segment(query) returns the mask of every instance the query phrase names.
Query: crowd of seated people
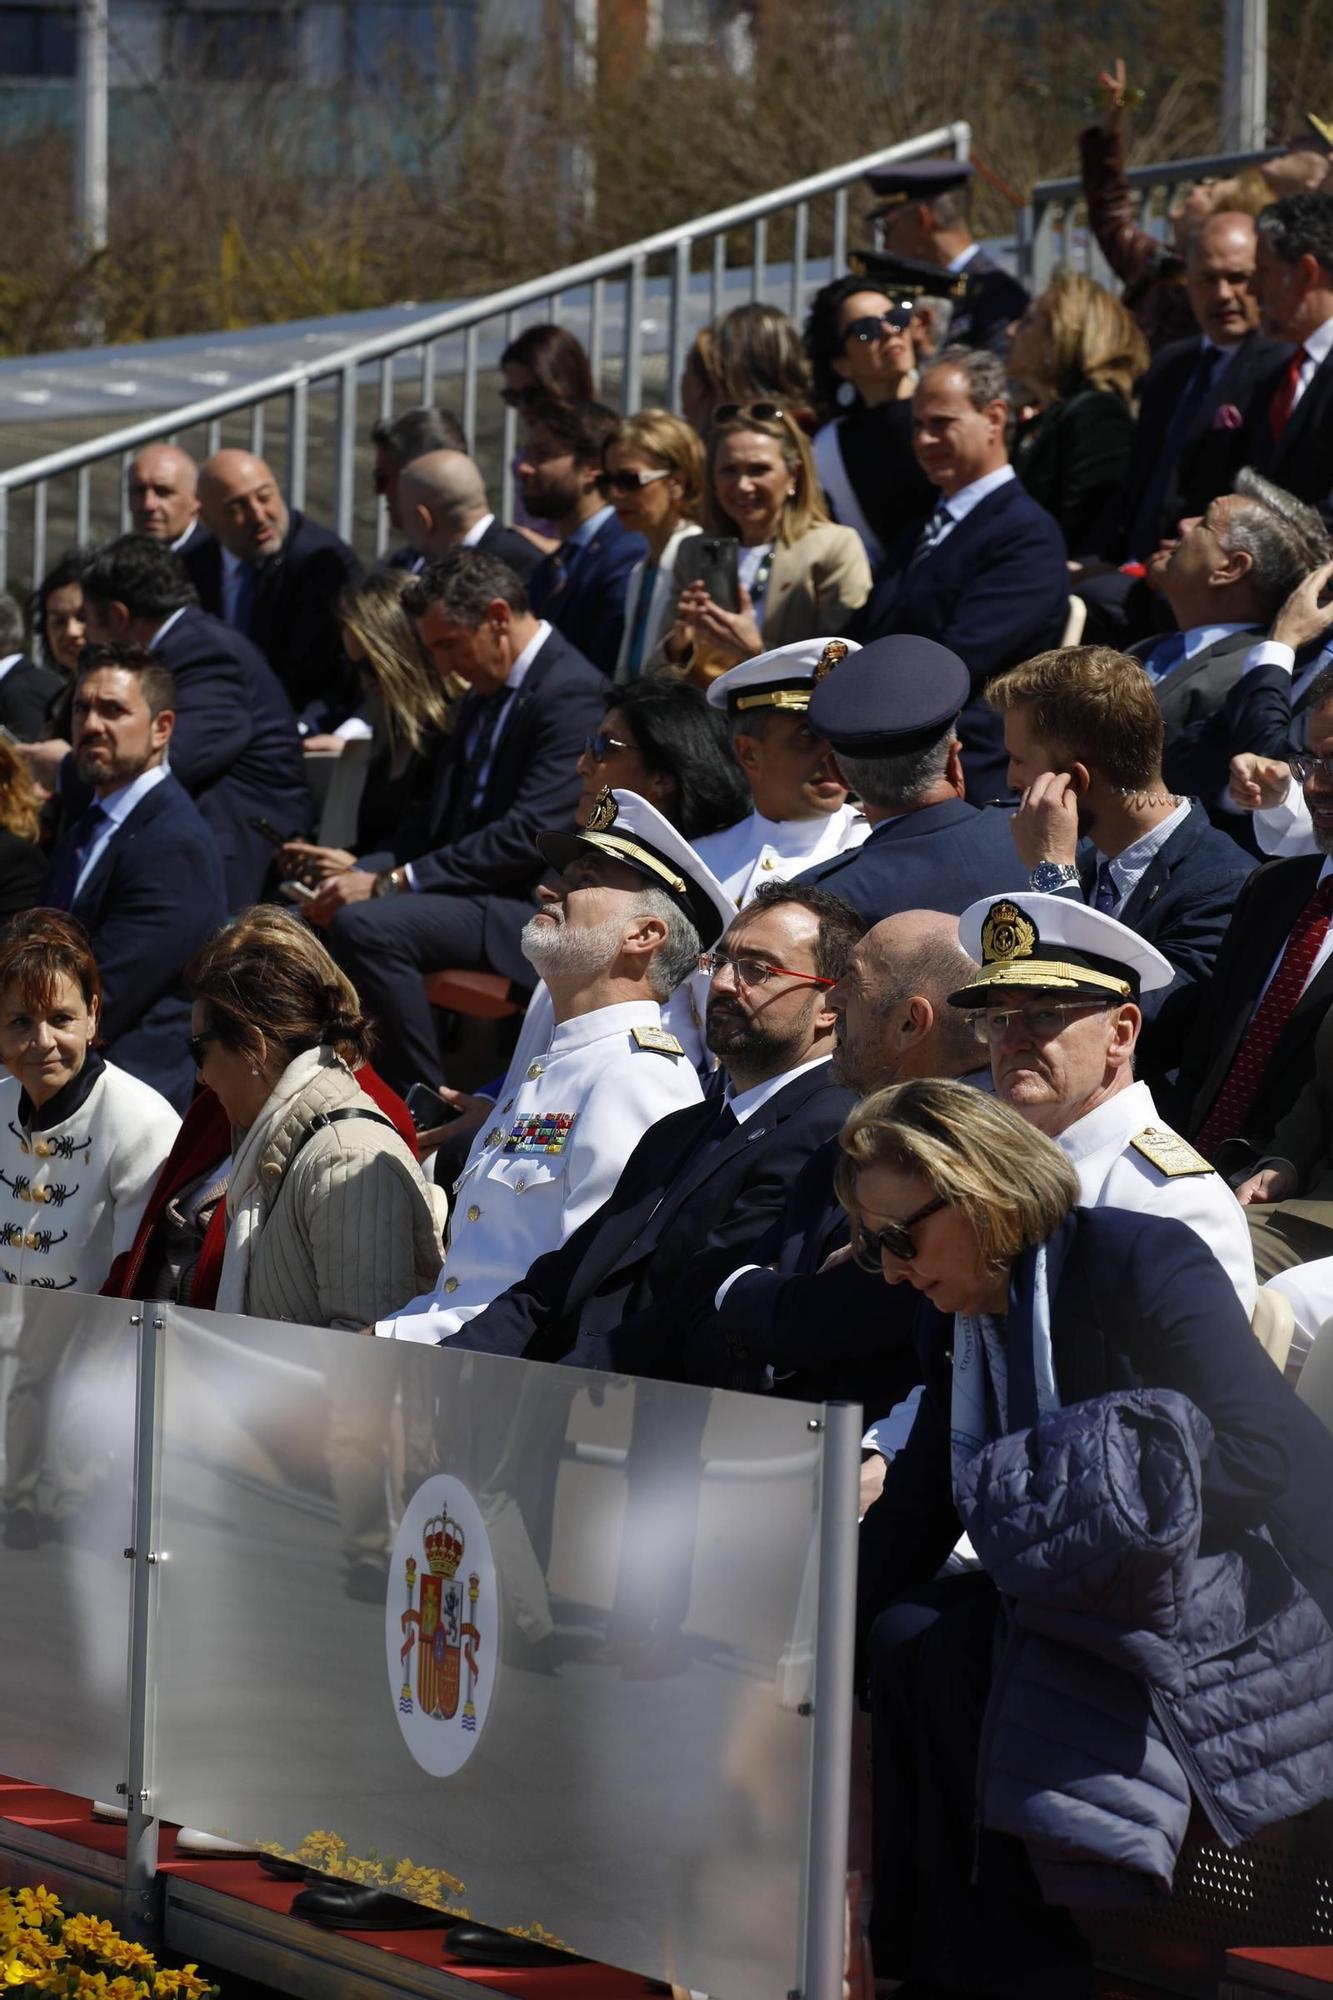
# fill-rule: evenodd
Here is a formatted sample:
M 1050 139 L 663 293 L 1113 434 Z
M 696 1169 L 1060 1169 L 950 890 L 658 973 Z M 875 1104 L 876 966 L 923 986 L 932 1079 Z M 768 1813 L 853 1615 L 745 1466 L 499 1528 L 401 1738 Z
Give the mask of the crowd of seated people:
M 871 175 L 880 244 L 814 296 L 806 326 L 762 303 L 729 311 L 693 342 L 674 413 L 612 410 L 568 329 L 527 327 L 501 357 L 520 504 L 501 521 L 457 419 L 426 407 L 379 419 L 369 441 L 396 547 L 371 571 L 249 452 L 147 446 L 126 467 L 131 533 L 60 559 L 23 613 L 0 598 L 0 1033 L 13 1150 L 86 1123 L 107 1155 L 96 1199 L 54 1252 L 17 1216 L 1 1274 L 706 1387 L 863 1405 L 858 1677 L 875 1739 L 875 1972 L 931 1995 L 1090 1994 L 1089 1954 L 1068 1909 L 1168 1886 L 1191 1797 L 1216 1816 L 1236 1706 L 1204 1741 L 1204 1680 L 1223 1655 L 1258 1672 L 1294 1636 L 1333 1673 L 1333 1438 L 1295 1393 L 1333 1304 L 1333 208 L 1333 181 L 1282 164 L 1184 197 L 1164 242 L 1127 220 L 1119 139 L 1130 92 L 1120 69 L 1082 149 L 1094 223 L 1124 295 L 1064 271 L 1034 299 L 975 242 L 967 163 L 919 160 Z M 1149 1424 L 1188 1535 L 1229 1556 L 1228 1585 L 1181 1553 L 1170 1630 L 1116 1636 L 1069 1555 L 1057 1463 L 1095 1483 Z M 44 1385 L 61 1356 L 22 1351 L 7 1418 L 4 1542 L 29 1549 L 81 1492 L 42 1473 Z M 1248 1832 L 1333 1794 L 1332 1721 L 1283 1755 L 1295 1687 L 1274 1689 L 1272 1729 L 1227 1808 Z M 373 1600 L 386 1575 L 385 1468 L 351 1407 L 334 1413 L 347 1592 Z M 486 1087 L 449 1086 L 431 980 L 485 975 L 516 1018 Z M 1098 1699 L 1124 1756 L 1161 1758 L 1156 1789 L 1072 1795 L 1078 1702 Z M 365 769 L 353 836 L 322 837 L 306 773 L 332 751 Z M 1038 1702 L 1071 1724 L 985 1774 L 979 1823 L 971 1809 L 990 1699 L 1018 1737 Z M 1289 1571 L 1288 1627 L 1246 1616 L 1252 1539 Z M 1143 1540 L 1105 1521 L 1107 1576 L 1134 1603 Z M 322 1890 L 322 1921 L 364 1925 L 381 1890 Z M 1150 1733 L 1167 1660 L 1184 1689 L 1169 1750 Z M 421 1084 L 451 1116 L 412 1124 L 401 1098 Z M 1045 1556 L 1013 1554 L 1016 1508 L 1045 1536 Z M 669 1634 L 622 1634 L 639 1670 Z

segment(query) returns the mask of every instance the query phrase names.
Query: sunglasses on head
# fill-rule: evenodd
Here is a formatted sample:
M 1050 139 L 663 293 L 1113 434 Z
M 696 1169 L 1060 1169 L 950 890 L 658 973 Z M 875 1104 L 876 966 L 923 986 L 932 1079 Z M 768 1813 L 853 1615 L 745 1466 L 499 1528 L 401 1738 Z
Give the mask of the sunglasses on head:
M 714 426 L 720 426 L 739 419 L 767 423 L 780 423 L 788 418 L 788 414 L 782 406 L 772 402 L 761 401 L 749 404 L 729 403 L 720 404 L 713 411 L 712 421 Z
M 901 1223 L 887 1224 L 875 1231 L 866 1231 L 858 1225 L 853 1250 L 854 1261 L 864 1270 L 876 1274 L 880 1272 L 883 1252 L 887 1252 L 899 1262 L 913 1263 L 917 1254 L 915 1242 L 911 1232 L 914 1227 L 949 1204 L 945 1196 L 937 1195 Z
M 669 468 L 644 471 L 621 471 L 600 473 L 595 480 L 596 489 L 604 498 L 613 494 L 630 495 L 658 481 L 672 476 Z

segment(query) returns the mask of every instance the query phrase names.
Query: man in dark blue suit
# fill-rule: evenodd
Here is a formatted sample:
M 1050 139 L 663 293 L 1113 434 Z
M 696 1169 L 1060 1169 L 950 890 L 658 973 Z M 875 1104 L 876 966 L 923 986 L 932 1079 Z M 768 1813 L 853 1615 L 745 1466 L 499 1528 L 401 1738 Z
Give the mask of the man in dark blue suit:
M 892 634 L 913 633 L 932 639 L 963 658 L 972 686 L 959 728 L 965 750 L 966 796 L 982 805 L 1002 791 L 1004 756 L 997 723 L 984 702 L 985 683 L 1002 669 L 1060 642 L 1068 614 L 1069 581 L 1063 538 L 1055 521 L 1025 492 L 1009 463 L 1006 435 L 1012 412 L 1002 363 L 993 355 L 950 346 L 923 372 L 913 398 L 913 446 L 920 463 L 942 497 L 927 525 L 906 531 L 887 551 L 867 602 L 846 627 L 849 635 L 863 641 Z
M 39 740 L 47 734 L 46 714 L 66 685 L 63 675 L 28 658 L 24 650 L 24 621 L 18 602 L 7 592 L 0 592 L 0 723 L 20 742 Z
M 225 919 L 222 864 L 209 828 L 166 764 L 175 719 L 172 677 L 140 646 L 90 647 L 73 693 L 74 754 L 79 778 L 91 791 L 92 804 L 56 846 L 44 896 L 49 906 L 70 911 L 87 929 L 103 982 L 102 1037 L 107 1058 L 156 1089 L 183 1113 L 189 1104 L 196 1068 L 188 1046 L 190 1003 L 181 983 L 182 968 Z
M 1262 210 L 1257 221 L 1259 243 L 1254 282 L 1265 332 L 1292 344 L 1289 359 L 1274 365 L 1253 403 L 1247 437 L 1248 462 L 1287 491 L 1318 507 L 1326 522 L 1333 526 L 1333 204 L 1323 192 L 1287 196 Z
M 543 865 L 534 843 L 539 832 L 571 821 L 581 788 L 575 765 L 605 706 L 605 679 L 533 612 L 521 581 L 506 566 L 480 550 L 460 549 L 428 567 L 404 598 L 442 677 L 455 671 L 471 684 L 440 763 L 428 803 L 404 818 L 393 849 L 329 873 L 306 910 L 312 922 L 329 926 L 330 943 L 380 1027 L 378 1066 L 397 1088 L 437 1079 L 439 1063 L 435 1025 L 422 983 L 424 973 L 473 966 L 519 974 L 518 941 Z
M 96 552 L 83 577 L 89 637 L 97 643 L 138 643 L 154 654 L 176 681 L 176 721 L 169 754 L 173 774 L 194 799 L 215 837 L 225 871 L 228 909 L 236 912 L 261 898 L 272 861 L 273 846 L 254 826 L 255 818 L 267 818 L 281 835 L 297 836 L 308 829 L 311 809 L 295 717 L 270 667 L 250 641 L 199 609 L 181 561 L 167 546 L 143 536 L 124 536 Z
M 864 843 L 814 867 L 796 878 L 802 884 L 816 883 L 851 902 L 868 925 L 901 910 L 928 908 L 958 915 L 975 897 L 1026 886 L 1026 875 L 1011 842 L 1007 810 L 980 810 L 965 801 L 963 767 L 956 725 L 970 688 L 967 668 L 954 653 L 928 639 L 904 636 L 877 640 L 837 663 L 815 687 L 807 717 L 811 733 L 830 744 L 842 781 L 859 800 L 872 829 Z
M 361 577 L 361 562 L 349 545 L 296 510 L 289 510 L 275 476 L 264 462 L 248 452 L 223 449 L 199 468 L 199 493 L 202 517 L 215 540 L 198 551 L 186 549 L 184 558 L 204 609 L 252 640 L 272 667 L 298 715 L 320 730 L 333 727 L 360 705 L 361 691 L 356 667 L 344 656 L 337 603 L 344 588 Z
M 552 623 L 569 642 L 608 677 L 614 673 L 622 639 L 629 572 L 648 551 L 642 537 L 628 533 L 597 491 L 605 444 L 619 426 L 614 412 L 597 403 L 562 403 L 547 398 L 534 404 L 523 413 L 523 444 L 517 467 L 524 505 L 530 514 L 549 523 L 561 545 L 544 559 L 529 581 L 532 610 Z
M 1175 970 L 1169 987 L 1143 995 L 1139 1067 L 1150 1082 L 1178 1069 L 1201 993 L 1212 971 L 1241 886 L 1255 864 L 1252 856 L 1211 823 L 1202 803 L 1170 793 L 1162 776 L 1163 719 L 1152 685 L 1140 663 L 1109 648 L 1055 650 L 1016 667 L 992 683 L 988 698 L 1003 720 L 1010 783 L 1023 797 L 1012 821 L 1013 839 L 1034 890 L 1071 896 L 1115 917 L 1162 952 Z
M 675 1304 L 694 1260 L 715 1252 L 737 1262 L 782 1212 L 791 1182 L 813 1150 L 836 1133 L 855 1099 L 830 1076 L 834 1021 L 827 993 L 843 974 L 863 926 L 855 912 L 831 894 L 774 883 L 763 886 L 719 941 L 708 1001 L 706 1039 L 727 1077 L 725 1094 L 665 1117 L 640 1139 L 609 1200 L 566 1241 L 453 1337 L 452 1345 L 674 1380 L 681 1378 L 683 1326 Z
M 457 547 L 478 547 L 507 565 L 527 585 L 544 559 L 535 541 L 498 521 L 490 507 L 484 481 L 476 463 L 462 451 L 440 450 L 412 460 L 400 473 L 396 493 L 399 525 L 419 559 L 413 573 Z

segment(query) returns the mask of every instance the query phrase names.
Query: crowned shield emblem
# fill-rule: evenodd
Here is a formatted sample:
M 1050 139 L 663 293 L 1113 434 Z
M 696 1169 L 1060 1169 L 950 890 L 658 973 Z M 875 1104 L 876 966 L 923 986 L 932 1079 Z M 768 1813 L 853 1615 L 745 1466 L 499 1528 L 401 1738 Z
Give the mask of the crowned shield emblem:
M 415 1761 L 433 1775 L 448 1776 L 467 1760 L 486 1715 L 495 1678 L 498 1630 L 496 1578 L 489 1543 L 479 1509 L 465 1486 L 447 1474 L 426 1480 L 408 1504 L 396 1538 L 386 1610 L 387 1661 L 400 1729 Z
M 848 656 L 850 649 L 845 641 L 835 639 L 829 641 L 824 648 L 813 672 L 813 683 L 818 684 L 844 659 Z
M 594 833 L 607 831 L 616 821 L 619 810 L 618 803 L 610 787 L 603 787 L 596 797 L 588 815 L 585 825 L 585 832 Z
M 992 906 L 982 927 L 981 938 L 984 964 L 1031 958 L 1040 939 L 1036 926 L 1016 904 L 1002 900 Z

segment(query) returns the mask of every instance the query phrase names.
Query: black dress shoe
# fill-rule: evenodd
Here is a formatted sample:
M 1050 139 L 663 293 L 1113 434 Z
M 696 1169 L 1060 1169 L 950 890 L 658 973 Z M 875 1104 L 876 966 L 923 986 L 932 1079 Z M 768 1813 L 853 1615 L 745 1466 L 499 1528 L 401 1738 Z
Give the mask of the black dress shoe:
M 486 1926 L 470 1922 L 459 1922 L 450 1930 L 445 1947 L 447 1954 L 468 1963 L 491 1966 L 528 1967 L 571 1965 L 588 1962 L 585 1958 Z
M 458 1921 L 449 1915 L 378 1888 L 337 1882 L 329 1882 L 298 1892 L 290 1907 L 290 1913 L 325 1927 L 358 1930 L 403 1930 L 451 1925 Z
M 282 1857 L 264 1853 L 257 1856 L 258 1865 L 262 1871 L 279 1880 L 305 1881 L 312 1873 L 304 1864 Z

